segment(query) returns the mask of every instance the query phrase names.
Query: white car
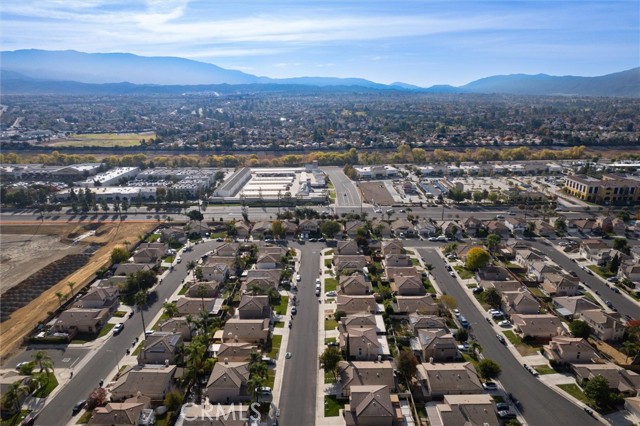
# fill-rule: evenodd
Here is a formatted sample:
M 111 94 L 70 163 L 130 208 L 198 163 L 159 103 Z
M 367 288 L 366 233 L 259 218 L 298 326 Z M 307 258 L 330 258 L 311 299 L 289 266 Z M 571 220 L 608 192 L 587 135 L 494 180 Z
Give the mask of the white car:
M 296 281 L 301 281 L 301 276 L 302 275 L 298 274 L 296 276 Z
M 459 317 L 460 316 L 460 312 L 459 309 L 455 309 L 453 310 L 456 317 Z
M 510 327 L 511 325 L 511 323 L 507 320 L 503 320 L 499 322 L 498 325 L 502 327 Z
M 321 282 L 319 278 L 316 278 L 316 285 L 321 285 Z
M 336 291 L 328 291 L 330 292 L 326 292 L 326 296 L 329 297 L 336 297 L 337 295 Z

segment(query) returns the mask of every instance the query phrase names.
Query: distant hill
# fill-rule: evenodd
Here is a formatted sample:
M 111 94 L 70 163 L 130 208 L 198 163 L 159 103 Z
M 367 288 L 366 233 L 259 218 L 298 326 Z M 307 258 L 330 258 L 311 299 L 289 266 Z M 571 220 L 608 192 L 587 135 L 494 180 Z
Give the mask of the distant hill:
M 640 97 L 640 67 L 629 70 L 597 77 L 551 76 L 544 74 L 532 75 L 520 74 L 488 77 L 474 81 L 459 88 L 474 93 L 496 93 L 540 95 L 572 95 L 595 96 Z
M 306 91 L 314 87 L 320 91 L 349 91 L 392 90 L 425 93 L 453 94 L 458 93 L 502 93 L 506 94 L 604 96 L 640 97 L 640 68 L 597 77 L 530 75 L 521 74 L 489 77 L 477 80 L 460 87 L 437 85 L 427 88 L 399 82 L 387 85 L 359 78 L 305 77 L 273 79 L 222 68 L 215 65 L 176 57 L 144 57 L 126 53 L 85 53 L 74 51 L 19 50 L 0 52 L 0 88 L 4 94 L 12 93 L 59 94 L 70 93 L 79 94 L 175 93 L 215 91 L 228 93 L 240 91 L 245 92 L 268 91 Z

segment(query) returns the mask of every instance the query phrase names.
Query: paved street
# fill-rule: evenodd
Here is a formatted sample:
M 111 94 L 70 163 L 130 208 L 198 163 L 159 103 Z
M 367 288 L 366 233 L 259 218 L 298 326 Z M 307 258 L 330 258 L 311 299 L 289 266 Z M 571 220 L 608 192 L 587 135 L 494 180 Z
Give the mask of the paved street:
M 581 269 L 579 265 L 574 262 L 563 253 L 539 240 L 529 242 L 532 246 L 544 253 L 561 267 L 569 272 L 574 271 L 580 280 L 586 283 L 590 289 L 598 291 L 601 299 L 611 301 L 613 305 L 617 308 L 620 314 L 629 316 L 636 319 L 640 318 L 640 304 L 631 300 L 620 293 L 616 293 L 598 277 L 594 275 L 590 275 Z
M 493 360 L 500 364 L 502 371 L 500 378 L 502 385 L 518 399 L 522 405 L 521 411 L 526 421 L 529 426 L 547 426 L 551 425 L 580 426 L 598 425 L 598 422 L 573 404 L 549 389 L 537 379 L 527 372 L 513 356 L 496 338 L 496 330 L 488 324 L 484 317 L 469 298 L 468 294 L 457 280 L 451 277 L 447 271 L 445 263 L 434 249 L 418 249 L 425 262 L 434 265 L 432 273 L 442 290 L 456 298 L 460 310 L 470 323 L 470 330 L 482 346 L 484 356 Z
M 55 368 L 61 368 L 68 369 L 73 368 L 90 352 L 90 348 L 85 348 L 61 346 L 60 348 L 52 349 L 45 349 L 54 364 Z M 32 361 L 34 353 L 42 349 L 36 345 L 28 347 L 12 358 L 7 362 L 6 367 L 11 368 L 21 362 L 28 361 Z
M 286 361 L 279 406 L 281 411 L 280 424 L 285 425 L 311 425 L 315 422 L 316 380 L 316 374 L 318 363 L 317 341 L 318 337 L 318 300 L 315 295 L 315 281 L 319 274 L 320 251 L 327 246 L 320 243 L 307 243 L 302 245 L 294 244 L 290 246 L 301 250 L 301 262 L 300 273 L 302 280 L 298 287 L 298 313 L 294 317 L 287 348 L 280 348 L 292 354 L 291 358 Z
M 101 348 L 92 350 L 92 358 L 75 368 L 73 378 L 66 384 L 65 388 L 52 399 L 38 417 L 36 424 L 42 426 L 64 426 L 71 418 L 71 410 L 74 404 L 80 400 L 86 399 L 89 394 L 98 384 L 101 379 L 106 379 L 108 375 L 116 366 L 117 360 L 124 356 L 126 348 L 132 348 L 132 341 L 137 337 L 141 338 L 143 331 L 140 313 L 136 312 L 132 318 L 126 321 L 124 329 L 120 335 L 109 338 Z M 186 275 L 186 264 L 191 260 L 196 260 L 204 253 L 212 248 L 214 243 L 206 243 L 195 246 L 192 252 L 182 254 L 183 262 L 176 265 L 174 272 L 170 273 L 157 288 L 157 297 L 144 313 L 146 324 L 149 328 L 149 322 L 162 308 L 162 304 L 178 287 Z
M 361 204 L 361 199 L 359 190 L 351 179 L 346 176 L 340 167 L 323 167 L 323 171 L 326 173 L 336 189 L 336 204 L 338 207 L 342 206 L 355 207 L 360 208 Z

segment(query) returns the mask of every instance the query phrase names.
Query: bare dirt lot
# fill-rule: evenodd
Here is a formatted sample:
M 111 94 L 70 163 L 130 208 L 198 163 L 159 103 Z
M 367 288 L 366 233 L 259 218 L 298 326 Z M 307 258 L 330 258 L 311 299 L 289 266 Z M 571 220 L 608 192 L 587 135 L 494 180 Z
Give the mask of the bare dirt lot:
M 374 202 L 378 205 L 390 206 L 394 204 L 394 199 L 386 188 L 384 182 L 361 182 L 357 185 L 360 187 L 364 203 L 372 203 Z
M 23 340 L 39 322 L 47 318 L 49 313 L 59 307 L 58 298 L 54 295 L 58 291 L 68 295 L 70 289 L 67 283 L 71 281 L 75 283 L 74 293 L 78 292 L 81 288 L 90 283 L 98 269 L 110 263 L 110 255 L 113 248 L 126 242 L 133 244 L 137 243 L 138 237 L 144 235 L 155 227 L 157 223 L 93 223 L 80 225 L 76 224 L 45 224 L 3 224 L 0 228 L 0 239 L 2 251 L 2 280 L 4 284 L 5 274 L 10 278 L 8 286 L 14 285 L 57 259 L 69 254 L 75 254 L 77 249 L 81 252 L 90 246 L 97 247 L 86 265 L 65 277 L 45 291 L 27 305 L 13 312 L 10 319 L 0 324 L 0 358 L 4 359 L 19 347 Z

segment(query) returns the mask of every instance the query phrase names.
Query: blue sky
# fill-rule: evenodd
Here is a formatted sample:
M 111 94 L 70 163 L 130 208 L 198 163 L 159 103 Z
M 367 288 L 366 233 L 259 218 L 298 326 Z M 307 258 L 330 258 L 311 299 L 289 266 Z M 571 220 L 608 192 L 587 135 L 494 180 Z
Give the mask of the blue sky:
M 3 0 L 0 10 L 0 41 L 2 50 L 28 49 L 75 50 L 86 52 L 127 52 L 147 56 L 179 56 L 273 78 L 307 76 L 360 77 L 383 83 L 399 81 L 424 86 L 439 84 L 460 85 L 485 76 L 516 73 L 595 76 L 640 66 L 640 0 L 608 1 L 559 0 L 545 1 L 505 0 L 501 1 L 359 0 L 237 0 L 233 1 L 147 0 Z

